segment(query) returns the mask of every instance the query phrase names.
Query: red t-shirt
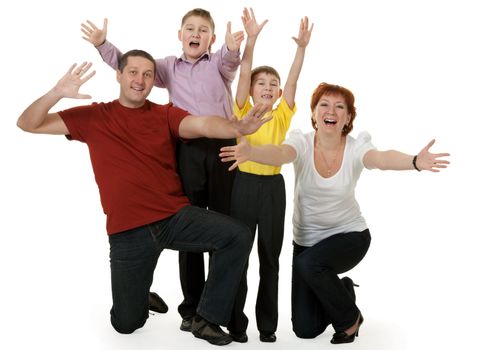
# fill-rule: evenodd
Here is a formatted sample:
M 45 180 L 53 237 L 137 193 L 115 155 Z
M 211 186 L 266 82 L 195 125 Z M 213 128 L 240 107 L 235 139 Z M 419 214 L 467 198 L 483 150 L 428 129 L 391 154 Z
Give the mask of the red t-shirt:
M 179 137 L 179 124 L 189 113 L 170 104 L 160 105 L 147 101 L 141 108 L 126 108 L 116 100 L 109 103 L 95 103 L 91 105 L 77 107 L 59 112 L 69 131 L 68 139 L 81 141 L 88 145 L 95 179 L 99 188 L 102 206 L 107 218 L 107 231 L 109 235 L 161 220 L 175 214 L 183 207 L 190 204 L 183 192 L 181 181 L 177 172 L 176 149 L 176 141 Z

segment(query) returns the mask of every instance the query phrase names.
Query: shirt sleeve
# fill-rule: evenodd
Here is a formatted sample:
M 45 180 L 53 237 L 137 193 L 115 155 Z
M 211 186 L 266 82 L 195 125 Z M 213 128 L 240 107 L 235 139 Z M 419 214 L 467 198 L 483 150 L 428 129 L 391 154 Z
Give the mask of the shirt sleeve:
M 364 167 L 363 159 L 365 154 L 370 150 L 375 149 L 377 148 L 372 144 L 371 139 L 371 135 L 367 132 L 361 132 L 357 137 L 354 149 L 354 157 L 355 163 L 361 166 L 362 167 Z
M 233 112 L 234 114 L 239 120 L 243 118 L 244 114 L 245 116 L 249 110 L 253 108 L 252 107 L 250 100 L 250 96 L 248 95 L 245 102 L 244 106 L 241 108 L 240 109 L 235 101 L 234 100 L 233 108 Z
M 173 105 L 169 105 L 167 109 L 166 115 L 166 119 L 168 123 L 171 135 L 176 139 L 181 139 L 179 133 L 179 127 L 182 120 L 189 115 L 191 114 L 185 110 L 182 109 L 174 106 Z
M 118 70 L 119 61 L 123 54 L 116 46 L 107 40 L 104 43 L 96 47 L 100 54 L 104 62 L 106 63 L 115 70 Z M 155 86 L 157 87 L 166 88 L 166 83 L 167 79 L 166 74 L 168 65 L 177 58 L 173 57 L 168 57 L 166 58 L 154 60 L 156 61 L 156 67 Z
M 172 68 L 175 64 L 177 59 L 175 56 L 169 56 L 164 58 L 155 60 L 156 64 L 155 86 L 162 88 L 167 88 L 170 77 L 167 75 L 171 75 Z
M 96 47 L 96 48 L 100 54 L 104 62 L 106 63 L 115 70 L 119 69 L 118 68 L 118 64 L 119 60 L 122 55 L 122 53 L 117 47 L 107 40 L 104 40 L 106 41 L 102 44 Z
M 241 61 L 240 56 L 240 50 L 235 52 L 228 50 L 228 49 L 225 43 L 221 49 L 214 54 L 219 58 L 217 62 L 219 71 L 223 78 L 228 81 L 233 81 L 236 75 L 236 73 Z
M 293 147 L 295 150 L 297 155 L 295 159 L 294 158 L 293 162 L 301 161 L 300 160 L 305 153 L 306 155 L 307 145 L 305 135 L 303 134 L 301 130 L 296 129 L 289 132 L 288 138 L 282 143 Z
M 290 108 L 288 104 L 284 98 L 281 98 L 281 99 L 275 111 L 275 117 L 280 120 L 279 121 L 281 125 L 281 129 L 287 131 L 290 126 L 292 117 L 293 117 L 296 112 L 296 103 L 294 107 L 294 109 Z
M 72 108 L 65 110 L 57 112 L 63 120 L 69 132 L 66 136 L 69 140 L 75 140 L 86 143 L 89 140 L 93 113 L 94 105 L 89 105 L 85 106 L 81 106 Z

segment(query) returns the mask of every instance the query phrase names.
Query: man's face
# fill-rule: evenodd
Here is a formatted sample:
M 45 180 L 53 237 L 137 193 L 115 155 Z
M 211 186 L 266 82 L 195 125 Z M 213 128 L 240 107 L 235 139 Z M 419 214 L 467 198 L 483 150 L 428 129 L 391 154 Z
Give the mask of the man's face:
M 123 68 L 122 72 L 117 71 L 117 79 L 120 84 L 120 91 L 119 102 L 124 106 L 130 108 L 136 108 L 140 107 L 144 104 L 147 97 L 151 91 L 154 84 L 155 76 L 155 68 L 153 63 L 149 60 L 143 57 L 137 56 L 128 57 L 127 65 Z

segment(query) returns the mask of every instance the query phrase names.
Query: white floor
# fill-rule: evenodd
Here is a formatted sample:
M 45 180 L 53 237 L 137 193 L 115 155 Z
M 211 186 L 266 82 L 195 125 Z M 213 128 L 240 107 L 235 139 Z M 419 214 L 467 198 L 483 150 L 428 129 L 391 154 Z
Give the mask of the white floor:
M 196 338 L 191 333 L 179 331 L 180 319 L 176 308 L 181 299 L 177 270 L 177 252 L 165 251 L 161 257 L 155 276 L 154 289 L 164 297 L 170 308 L 168 314 L 151 314 L 145 326 L 131 335 L 120 335 L 112 329 L 109 319 L 109 309 L 111 305 L 109 267 L 100 261 L 99 268 L 78 266 L 63 267 L 59 262 L 50 265 L 43 261 L 31 265 L 23 278 L 8 277 L 19 284 L 13 288 L 3 287 L 1 315 L 2 323 L 1 349 L 99 350 L 204 349 L 216 349 L 213 345 Z M 276 344 L 260 343 L 252 309 L 257 286 L 256 279 L 250 278 L 249 294 L 246 311 L 250 319 L 248 332 L 249 342 L 245 344 L 231 343 L 227 348 L 268 349 L 335 349 L 340 348 L 381 350 L 426 349 L 444 349 L 449 348 L 480 349 L 479 338 L 471 336 L 465 341 L 463 335 L 470 327 L 462 321 L 477 314 L 468 305 L 475 305 L 482 297 L 482 288 L 473 288 L 472 300 L 466 300 L 464 305 L 455 300 L 456 290 L 451 281 L 444 280 L 442 276 L 418 275 L 414 278 L 400 267 L 395 274 L 388 274 L 389 268 L 386 264 L 377 265 L 374 254 L 349 274 L 361 285 L 357 290 L 358 305 L 366 319 L 354 344 L 334 345 L 329 343 L 332 333 L 331 328 L 315 339 L 307 340 L 296 338 L 291 329 L 289 301 L 289 266 L 283 262 L 280 280 L 280 318 Z M 101 249 L 95 249 L 86 259 L 103 260 L 106 252 Z M 257 274 L 257 264 L 254 253 L 251 257 L 250 274 Z M 290 249 L 284 249 L 282 262 L 289 258 Z M 75 258 L 79 258 L 83 253 L 74 251 Z M 377 274 L 370 274 L 371 269 L 379 270 Z M 80 243 L 81 251 L 87 247 Z M 474 321 L 483 319 L 475 316 Z

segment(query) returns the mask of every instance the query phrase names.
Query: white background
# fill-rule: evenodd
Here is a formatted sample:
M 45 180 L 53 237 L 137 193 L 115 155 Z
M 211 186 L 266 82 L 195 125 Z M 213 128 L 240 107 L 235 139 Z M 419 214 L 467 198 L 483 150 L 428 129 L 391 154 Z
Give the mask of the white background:
M 208 348 L 212 346 L 178 330 L 180 319 L 176 309 L 181 299 L 176 251 L 164 251 L 155 272 L 154 288 L 171 306 L 167 315 L 152 315 L 144 328 L 127 337 L 113 332 L 109 320 L 111 297 L 107 239 L 104 219 L 85 144 L 65 141 L 65 137 L 30 135 L 15 127 L 16 118 L 34 100 L 49 90 L 73 62 L 93 61 L 98 74 L 81 89 L 98 101 L 110 101 L 119 95 L 114 71 L 104 64 L 94 48 L 81 38 L 80 24 L 88 18 L 101 25 L 104 17 L 110 18 L 108 38 L 124 51 L 135 48 L 145 49 L 158 58 L 182 53 L 177 34 L 183 14 L 196 6 L 210 10 L 216 23 L 217 40 L 214 51 L 223 44 L 226 21 L 232 21 L 234 31 L 243 28 L 239 17 L 244 6 L 254 7 L 258 20 L 270 19 L 256 46 L 255 65 L 273 65 L 285 79 L 296 48 L 291 38 L 297 34 L 300 17 L 308 15 L 315 26 L 300 79 L 296 101 L 298 110 L 291 127 L 311 131 L 309 101 L 313 89 L 322 81 L 343 85 L 355 92 L 358 114 L 352 135 L 368 129 L 378 149 L 394 148 L 414 155 L 432 138 L 438 139 L 432 151 L 451 153 L 451 167 L 440 173 L 364 171 L 356 192 L 373 237 L 370 251 L 361 264 L 348 274 L 359 283 L 358 304 L 365 318 L 359 339 L 349 347 L 359 349 L 402 349 L 483 348 L 487 311 L 486 262 L 486 148 L 487 42 L 488 26 L 482 1 L 380 1 L 209 1 L 164 2 L 160 1 L 14 1 L 0 12 L 2 115 L 0 119 L 1 180 L 0 185 L 1 225 L 0 349 L 156 349 L 181 347 Z M 280 291 L 280 320 L 276 345 L 259 343 L 254 316 L 258 261 L 253 250 L 249 272 L 250 287 L 246 309 L 250 318 L 249 343 L 228 345 L 232 347 L 328 348 L 332 330 L 313 340 L 301 340 L 292 335 L 290 317 L 291 224 L 293 192 L 293 172 L 290 164 L 283 169 L 288 193 L 286 230 L 281 260 Z M 167 93 L 155 87 L 149 99 L 166 104 Z M 64 100 L 55 107 L 55 111 L 90 101 Z

